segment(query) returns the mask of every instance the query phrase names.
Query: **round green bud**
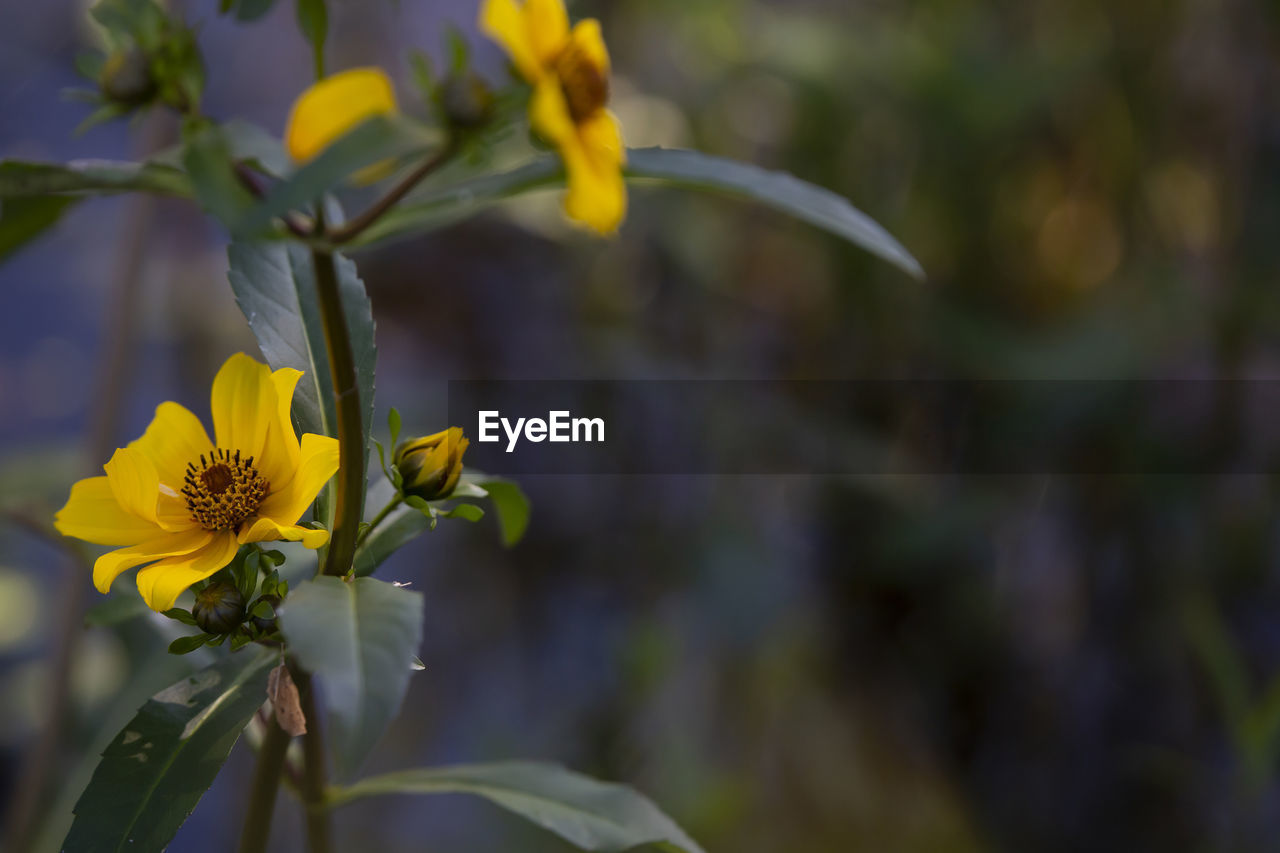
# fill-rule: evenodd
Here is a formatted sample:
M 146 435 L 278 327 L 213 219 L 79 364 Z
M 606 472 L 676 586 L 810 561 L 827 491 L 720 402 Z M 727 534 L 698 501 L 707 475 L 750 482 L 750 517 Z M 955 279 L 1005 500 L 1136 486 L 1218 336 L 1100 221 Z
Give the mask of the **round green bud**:
M 211 584 L 198 593 L 191 612 L 198 626 L 207 633 L 216 634 L 228 634 L 244 621 L 245 611 L 245 601 L 237 588 L 233 585 L 219 582 Z
M 127 50 L 118 50 L 109 55 L 103 66 L 100 81 L 101 92 L 109 99 L 119 103 L 133 105 L 145 103 L 155 96 L 157 87 L 151 73 L 151 59 L 142 51 L 135 47 Z

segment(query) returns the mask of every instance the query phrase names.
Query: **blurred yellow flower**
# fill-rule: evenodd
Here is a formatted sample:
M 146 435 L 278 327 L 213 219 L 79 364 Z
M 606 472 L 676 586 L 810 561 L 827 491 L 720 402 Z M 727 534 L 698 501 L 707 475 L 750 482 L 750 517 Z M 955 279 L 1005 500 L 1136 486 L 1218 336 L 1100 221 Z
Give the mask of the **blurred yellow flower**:
M 558 149 L 565 165 L 568 182 L 565 209 L 567 216 L 605 235 L 616 230 L 626 212 L 626 192 L 621 170 L 626 158 L 617 118 L 605 108 L 609 92 L 609 57 L 596 19 L 581 20 L 571 30 L 562 0 L 485 0 L 479 25 L 504 48 L 519 72 L 534 86 L 529 111 L 532 127 Z
M 147 605 L 158 611 L 170 609 L 181 592 L 227 565 L 243 543 L 274 540 L 301 541 L 306 548 L 319 548 L 328 541 L 328 532 L 295 524 L 338 468 L 339 450 L 335 438 L 305 433 L 299 442 L 290 419 L 291 400 L 301 372 L 287 367 L 276 371 L 241 353 L 229 358 L 213 380 L 211 405 L 216 441 L 211 441 L 197 416 L 173 401 L 162 403 L 142 437 L 117 451 L 104 467 L 106 474 L 74 483 L 68 502 L 57 514 L 54 524 L 61 533 L 97 544 L 124 546 L 100 556 L 93 567 L 94 586 L 105 594 L 119 573 L 148 563 L 137 575 L 137 586 Z
M 398 108 L 391 80 L 380 68 L 366 67 L 340 72 L 317 82 L 301 94 L 292 107 L 285 133 L 285 146 L 291 158 L 300 163 L 311 160 L 339 138 L 373 116 L 396 113 Z

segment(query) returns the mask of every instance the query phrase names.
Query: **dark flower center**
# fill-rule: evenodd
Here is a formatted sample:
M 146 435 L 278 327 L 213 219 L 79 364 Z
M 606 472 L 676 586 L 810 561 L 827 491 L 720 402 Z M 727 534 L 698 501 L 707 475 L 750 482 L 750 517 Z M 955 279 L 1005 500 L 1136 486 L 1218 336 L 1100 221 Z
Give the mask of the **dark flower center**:
M 581 48 L 571 43 L 562 50 L 555 60 L 554 64 L 571 116 L 575 123 L 580 123 L 604 108 L 609 96 L 609 81 L 603 69 Z
M 260 475 L 253 463 L 253 457 L 241 458 L 240 450 L 232 451 L 219 448 L 207 456 L 201 454 L 199 466 L 189 462 L 182 491 L 193 521 L 208 530 L 230 530 L 255 513 L 269 490 L 269 482 Z

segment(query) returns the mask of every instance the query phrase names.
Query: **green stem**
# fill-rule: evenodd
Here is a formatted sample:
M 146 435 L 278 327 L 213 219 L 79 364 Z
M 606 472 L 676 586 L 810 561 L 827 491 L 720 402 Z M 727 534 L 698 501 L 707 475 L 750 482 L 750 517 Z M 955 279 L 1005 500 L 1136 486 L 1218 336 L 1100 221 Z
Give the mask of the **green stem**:
M 326 798 L 327 776 L 323 735 L 315 704 L 311 675 L 295 666 L 290 669 L 299 692 L 300 704 L 308 729 L 303 736 L 303 750 L 304 764 L 301 791 L 304 807 L 306 833 L 310 853 L 332 853 L 332 844 Z
M 315 248 L 312 252 L 318 298 L 337 412 L 337 437 L 339 444 L 339 458 L 333 530 L 323 569 L 325 575 L 344 576 L 352 566 L 360 519 L 365 481 L 363 429 L 360 396 L 354 359 L 339 287 L 333 253 Z M 324 227 L 320 219 L 317 226 Z
M 259 750 L 257 764 L 251 788 L 248 808 L 240 839 L 240 853 L 266 853 L 272 818 L 282 771 L 290 739 L 287 733 L 281 729 L 272 713 L 268 715 L 266 734 Z
M 326 232 L 324 236 L 331 245 L 339 245 L 352 240 L 373 224 L 408 194 L 410 190 L 426 177 L 449 161 L 457 150 L 456 140 L 451 137 L 435 155 L 423 163 L 364 211 L 340 226 Z
M 398 493 L 371 521 L 358 538 L 356 544 L 357 551 L 373 530 L 396 508 L 403 502 L 404 496 Z

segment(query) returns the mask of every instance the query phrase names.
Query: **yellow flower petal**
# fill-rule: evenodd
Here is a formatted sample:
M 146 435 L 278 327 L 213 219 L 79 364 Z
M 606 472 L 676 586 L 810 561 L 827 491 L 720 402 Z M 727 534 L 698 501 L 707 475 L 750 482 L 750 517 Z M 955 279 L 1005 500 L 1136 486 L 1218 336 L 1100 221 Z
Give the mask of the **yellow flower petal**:
M 243 457 L 252 457 L 260 463 L 269 422 L 277 415 L 274 389 L 268 368 L 245 354 L 237 353 L 228 359 L 215 377 L 212 389 L 211 403 L 217 446 L 232 451 L 239 450 Z
M 569 35 L 569 40 L 574 47 L 584 53 L 600 70 L 606 77 L 610 69 L 610 60 L 598 19 L 583 19 L 575 25 Z
M 531 82 L 540 78 L 544 72 L 528 33 L 523 10 L 512 0 L 486 0 L 481 12 L 480 27 L 491 38 L 503 47 L 522 76 Z
M 165 402 L 158 406 L 153 419 L 142 436 L 127 446 L 141 450 L 151 460 L 161 481 L 172 488 L 179 488 L 183 481 L 187 464 L 198 459 L 201 453 L 209 453 L 214 446 L 199 419 L 185 407 L 173 402 Z
M 551 63 L 564 47 L 569 37 L 569 25 L 567 12 L 562 0 L 526 0 L 523 11 L 529 42 L 539 62 L 544 65 Z
M 130 513 L 153 523 L 157 522 L 156 507 L 159 496 L 159 479 L 154 466 L 145 453 L 135 447 L 118 448 L 104 468 L 109 483 L 119 505 Z
M 211 534 L 212 539 L 198 549 L 162 560 L 141 570 L 137 578 L 138 589 L 144 600 L 152 610 L 163 611 L 172 608 L 178 596 L 191 585 L 212 575 L 233 559 L 239 547 L 234 534 L 228 531 Z
M 158 536 L 162 531 L 154 524 L 127 512 L 116 499 L 106 476 L 99 476 L 80 480 L 72 486 L 68 501 L 55 515 L 55 527 L 61 534 L 101 545 L 121 546 L 133 544 Z
M 576 137 L 577 131 L 569 110 L 569 107 L 558 80 L 553 77 L 546 77 L 535 85 L 529 108 L 530 121 L 535 131 L 558 148 L 573 141 Z
M 304 91 L 294 103 L 285 132 L 285 143 L 289 154 L 297 162 L 309 161 L 338 139 L 373 116 L 396 113 L 397 106 L 392 83 L 381 69 L 369 67 L 348 70 L 323 79 Z
M 329 541 L 329 531 L 322 529 L 312 529 L 294 525 L 282 525 L 271 519 L 262 517 L 245 522 L 237 541 L 241 544 L 252 542 L 284 540 L 289 541 L 300 541 L 305 547 L 313 550 L 321 547 Z
M 199 528 L 179 533 L 166 533 L 132 546 L 109 552 L 99 557 L 94 565 L 93 576 L 95 586 L 101 593 L 109 592 L 112 583 L 119 574 L 135 566 L 169 557 L 189 554 L 209 543 L 216 534 Z
M 291 368 L 282 368 L 270 374 L 276 405 L 276 412 L 268 427 L 265 443 L 258 466 L 259 470 L 276 491 L 283 489 L 293 477 L 299 461 L 299 443 L 290 415 L 292 399 L 302 372 Z
M 283 526 L 293 525 L 313 501 L 318 493 L 337 471 L 339 464 L 339 445 L 336 439 L 307 432 L 301 438 L 299 466 L 296 473 L 286 488 L 269 494 L 258 509 L 258 517 L 269 518 Z
M 560 151 L 566 167 L 568 190 L 565 199 L 565 215 L 603 234 L 609 234 L 617 229 L 626 213 L 626 187 L 621 171 L 623 151 L 616 121 L 608 112 L 602 112 L 601 116 L 582 124 L 579 138 L 561 146 Z

